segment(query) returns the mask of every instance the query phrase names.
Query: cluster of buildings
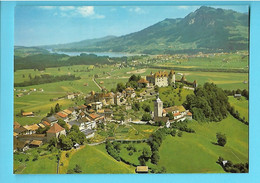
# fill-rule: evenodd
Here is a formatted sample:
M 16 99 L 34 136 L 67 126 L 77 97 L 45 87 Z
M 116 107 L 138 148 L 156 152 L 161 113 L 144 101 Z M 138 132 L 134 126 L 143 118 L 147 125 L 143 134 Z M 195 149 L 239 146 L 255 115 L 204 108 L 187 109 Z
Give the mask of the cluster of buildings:
M 196 80 L 193 81 L 195 82 L 190 82 L 186 80 L 185 76 L 184 74 L 180 80 L 177 80 L 175 76 L 175 73 L 172 69 L 169 73 L 166 71 L 159 71 L 154 73 L 152 72 L 144 78 L 141 78 L 138 82 L 139 87 L 149 87 L 154 86 L 163 87 L 175 85 L 176 82 L 179 82 L 185 84 L 194 88 L 198 88 L 198 84 Z
M 113 113 L 112 109 L 104 109 L 97 107 L 99 105 L 93 105 L 84 105 L 73 107 L 66 109 L 47 117 L 43 118 L 40 123 L 36 124 L 22 126 L 18 122 L 14 122 L 13 128 L 14 144 L 14 151 L 18 150 L 20 151 L 24 151 L 30 147 L 40 147 L 43 143 L 47 142 L 54 137 L 59 137 L 61 134 L 66 135 L 66 130 L 57 123 L 60 119 L 66 122 L 68 129 L 70 129 L 73 125 L 77 125 L 79 128 L 79 130 L 85 134 L 86 138 L 94 137 L 96 127 L 98 123 L 103 123 L 105 119 L 110 119 Z M 46 127 L 50 127 L 46 134 L 36 134 L 37 130 L 41 128 L 45 128 Z
M 127 88 L 121 92 L 117 92 L 115 93 L 111 92 L 105 93 L 96 93 L 93 91 L 90 92 L 90 95 L 86 96 L 85 100 L 87 105 L 92 107 L 92 108 L 97 110 L 102 108 L 102 107 L 114 105 L 122 105 L 127 104 L 127 99 L 135 98 L 136 96 L 135 90 L 133 88 L 129 87 Z
M 163 103 L 159 97 L 157 97 L 157 98 L 154 102 L 154 112 L 152 115 L 153 118 L 155 122 L 161 122 L 159 121 L 166 122 L 176 122 L 183 121 L 187 119 L 188 120 L 192 120 L 192 113 L 188 110 L 187 110 L 182 106 L 174 106 L 166 108 L 163 108 Z M 168 115 L 170 112 L 173 116 L 173 119 L 171 120 L 170 121 L 168 116 L 167 118 L 167 113 Z

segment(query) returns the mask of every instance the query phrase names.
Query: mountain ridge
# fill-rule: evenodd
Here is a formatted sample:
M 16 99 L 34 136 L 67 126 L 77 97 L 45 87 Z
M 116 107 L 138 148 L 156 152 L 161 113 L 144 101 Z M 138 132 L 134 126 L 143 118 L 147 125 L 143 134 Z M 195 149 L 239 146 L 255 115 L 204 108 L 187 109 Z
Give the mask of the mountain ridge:
M 107 51 L 116 52 L 129 52 L 148 54 L 188 53 L 197 52 L 220 52 L 225 51 L 229 52 L 248 49 L 248 32 L 249 18 L 248 14 L 239 13 L 232 10 L 225 10 L 220 8 L 216 8 L 201 6 L 201 7 L 183 18 L 177 18 L 175 19 L 167 18 L 146 28 L 136 32 L 117 37 L 112 37 L 97 39 L 95 41 L 87 40 L 51 47 L 57 50 L 64 51 L 78 51 L 101 52 Z

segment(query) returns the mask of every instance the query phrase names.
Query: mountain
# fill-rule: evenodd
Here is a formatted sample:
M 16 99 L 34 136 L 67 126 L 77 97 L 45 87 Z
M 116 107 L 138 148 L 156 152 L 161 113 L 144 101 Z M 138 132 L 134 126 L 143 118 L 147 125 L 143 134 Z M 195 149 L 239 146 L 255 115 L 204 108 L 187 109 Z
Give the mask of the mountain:
M 98 42 L 109 41 L 111 39 L 116 38 L 116 36 L 109 35 L 111 36 L 106 36 L 101 38 L 89 39 L 77 42 L 74 42 L 65 44 L 49 45 L 41 46 L 41 48 L 51 48 L 55 50 L 61 50 L 59 49 L 65 50 L 76 49 L 74 50 L 81 49 L 87 47 L 92 46 L 98 43 Z
M 249 18 L 248 14 L 239 13 L 232 10 L 217 9 L 210 7 L 203 6 L 183 18 L 173 19 L 166 19 L 140 31 L 119 37 L 109 37 L 109 39 L 92 41 L 87 40 L 60 46 L 57 49 L 65 51 L 69 49 L 76 51 L 92 51 L 101 52 L 105 51 L 118 52 L 130 52 L 150 54 L 185 53 L 208 52 L 228 52 L 248 49 L 248 40 Z

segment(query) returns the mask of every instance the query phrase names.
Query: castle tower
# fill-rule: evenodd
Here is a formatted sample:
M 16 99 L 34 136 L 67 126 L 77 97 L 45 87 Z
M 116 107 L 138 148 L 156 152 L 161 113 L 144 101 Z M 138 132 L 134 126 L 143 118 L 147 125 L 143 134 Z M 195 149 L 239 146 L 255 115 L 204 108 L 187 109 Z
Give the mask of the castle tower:
M 175 84 L 175 73 L 172 69 L 169 74 L 168 81 L 169 81 L 169 85 L 173 84 L 171 83 Z
M 160 99 L 158 95 L 157 98 L 154 103 L 154 116 L 155 118 L 160 117 L 164 116 L 162 115 L 163 111 L 163 103 Z

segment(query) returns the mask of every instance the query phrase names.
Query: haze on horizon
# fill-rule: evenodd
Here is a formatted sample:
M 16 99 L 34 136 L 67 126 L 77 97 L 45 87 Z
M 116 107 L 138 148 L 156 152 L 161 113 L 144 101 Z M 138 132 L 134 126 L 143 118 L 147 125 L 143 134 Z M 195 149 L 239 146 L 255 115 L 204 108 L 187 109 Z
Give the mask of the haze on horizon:
M 99 38 L 104 37 L 109 35 L 118 36 L 124 35 L 142 30 L 143 29 L 167 18 L 182 18 L 199 8 L 201 6 L 94 6 L 17 6 L 15 12 L 15 30 L 14 28 L 15 37 L 14 41 L 16 46 L 35 46 L 67 43 L 80 41 L 88 39 Z M 218 8 L 229 9 L 243 13 L 248 13 L 248 6 L 212 6 L 210 7 Z

